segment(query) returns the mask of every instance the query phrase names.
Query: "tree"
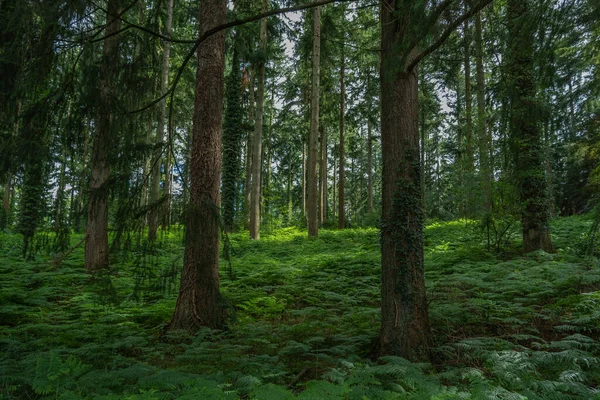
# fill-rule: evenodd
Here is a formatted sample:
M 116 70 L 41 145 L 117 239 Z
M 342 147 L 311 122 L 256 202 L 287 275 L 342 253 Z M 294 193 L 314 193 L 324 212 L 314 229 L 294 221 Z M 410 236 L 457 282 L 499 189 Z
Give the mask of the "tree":
M 241 167 L 240 150 L 242 131 L 242 126 L 240 117 L 242 113 L 240 93 L 242 78 L 240 69 L 238 51 L 236 46 L 237 38 L 237 32 L 233 39 L 234 45 L 232 60 L 231 71 L 227 79 L 226 86 L 226 101 L 223 132 L 223 163 L 222 186 L 222 214 L 224 230 L 229 233 L 234 229 L 235 212 L 235 208 L 237 193 L 236 182 Z
M 481 1 L 467 12 L 450 22 L 440 36 L 421 52 L 416 49 L 419 43 L 427 36 L 440 17 L 454 2 L 444 1 L 431 10 L 407 0 L 401 1 L 383 0 L 380 7 L 381 19 L 381 60 L 380 73 L 381 95 L 381 131 L 383 163 L 383 182 L 381 231 L 382 259 L 382 322 L 379 340 L 378 354 L 398 355 L 410 359 L 427 358 L 432 339 L 430 330 L 424 278 L 423 237 L 424 215 L 421 192 L 421 164 L 419 148 L 418 113 L 418 88 L 417 65 L 426 56 L 438 48 L 457 27 L 475 12 L 491 1 Z
M 190 172 L 190 201 L 187 212 L 186 223 L 184 262 L 179 293 L 174 313 L 169 328 L 194 330 L 202 326 L 221 329 L 224 325 L 224 315 L 220 300 L 219 259 L 219 235 L 220 229 L 219 206 L 219 198 L 221 163 L 222 106 L 224 94 L 225 34 L 223 30 L 210 36 L 197 47 L 197 63 Z M 200 10 L 199 21 L 200 35 L 226 22 L 226 0 L 204 0 Z
M 345 161 L 345 124 L 345 62 L 344 45 L 343 43 L 341 48 L 340 69 L 340 98 L 339 102 L 340 106 L 339 113 L 339 162 L 338 169 L 339 167 L 338 188 L 338 229 L 344 229 L 345 223 Z
M 320 7 L 315 7 L 313 21 L 313 47 L 312 70 L 311 109 L 311 117 L 310 130 L 308 144 L 308 237 L 314 237 L 318 236 L 318 183 L 317 172 L 318 150 L 319 124 L 319 99 L 320 67 L 320 30 L 321 28 Z
M 152 241 L 156 240 L 159 212 L 159 198 L 161 175 L 162 155 L 163 155 L 166 112 L 166 98 L 160 102 L 158 117 L 157 129 L 154 142 L 155 149 L 151 169 L 150 203 L 151 209 L 148 220 L 148 239 Z M 168 84 L 170 49 L 171 44 L 167 39 L 164 44 L 160 81 L 160 93 L 167 92 Z M 173 13 L 173 0 L 167 0 L 167 16 L 165 24 L 165 37 L 171 37 Z M 163 200 L 167 206 L 163 208 L 162 212 L 168 214 L 168 187 L 167 183 L 169 174 L 168 170 L 169 166 L 165 162 L 165 185 L 163 193 Z
M 108 229 L 108 207 L 110 166 L 111 150 L 115 135 L 113 131 L 112 117 L 114 105 L 114 95 L 118 70 L 118 58 L 119 34 L 121 23 L 119 18 L 120 8 L 120 0 L 109 0 L 107 9 L 105 34 L 102 58 L 102 74 L 97 83 L 99 92 L 98 106 L 95 124 L 93 145 L 91 159 L 90 184 L 85 250 L 85 266 L 87 271 L 91 273 L 97 272 L 107 268 L 109 264 Z
M 251 238 L 256 240 L 260 239 L 260 217 L 261 194 L 262 150 L 262 138 L 264 107 L 265 83 L 265 63 L 267 44 L 267 22 L 266 18 L 261 21 L 260 32 L 260 38 L 261 42 L 258 66 L 258 84 L 256 96 L 256 107 L 255 130 L 254 136 L 252 142 L 252 175 L 251 186 L 250 229 L 250 234 Z M 267 7 L 267 0 L 263 0 L 262 11 L 266 13 Z
M 544 163 L 544 151 L 539 128 L 539 104 L 536 98 L 533 57 L 534 29 L 530 15 L 530 0 L 508 0 L 507 5 L 507 13 L 509 37 L 507 56 L 507 70 L 511 116 L 511 133 L 513 144 L 513 155 L 515 162 L 516 182 L 521 202 L 521 219 L 524 248 L 525 253 L 537 250 L 552 252 L 553 248 L 550 236 L 550 209 Z

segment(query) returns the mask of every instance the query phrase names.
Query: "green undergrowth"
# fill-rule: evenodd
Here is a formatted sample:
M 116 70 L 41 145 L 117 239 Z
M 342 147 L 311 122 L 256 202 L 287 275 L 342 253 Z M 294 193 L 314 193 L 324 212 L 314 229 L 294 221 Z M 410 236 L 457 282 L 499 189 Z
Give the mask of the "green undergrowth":
M 35 261 L 23 261 L 20 236 L 0 232 L 0 399 L 10 399 L 424 399 L 600 399 L 597 388 L 600 383 L 600 270 L 595 260 L 584 257 L 585 235 L 592 223 L 585 216 L 556 220 L 552 228 L 557 254 L 539 252 L 522 256 L 513 251 L 511 257 L 486 250 L 484 234 L 474 222 L 431 223 L 426 230 L 426 273 L 431 322 L 437 343 L 431 363 L 417 364 L 393 356 L 373 361 L 369 358 L 379 330 L 379 232 L 375 229 L 321 231 L 318 239 L 308 240 L 305 232 L 293 228 L 276 230 L 255 243 L 244 233 L 230 235 L 231 259 L 221 261 L 222 300 L 229 316 L 229 328 L 226 332 L 203 330 L 195 334 L 164 330 L 174 309 L 183 251 L 181 231 L 165 232 L 155 247 L 133 242 L 128 250 L 113 253 L 112 269 L 106 276 L 88 277 L 83 268 L 83 248 L 78 248 L 57 266 L 57 256 L 40 248 Z

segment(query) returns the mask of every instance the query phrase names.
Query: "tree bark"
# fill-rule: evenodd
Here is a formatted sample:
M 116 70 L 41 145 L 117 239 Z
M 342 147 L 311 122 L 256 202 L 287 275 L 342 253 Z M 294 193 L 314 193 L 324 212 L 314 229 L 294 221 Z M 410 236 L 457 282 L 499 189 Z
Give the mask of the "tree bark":
M 252 180 L 250 216 L 250 237 L 255 240 L 260 240 L 260 219 L 261 193 L 262 151 L 262 135 L 264 108 L 265 67 L 266 48 L 267 40 L 267 20 L 266 18 L 261 21 L 260 33 L 261 47 L 261 58 L 258 64 L 258 82 L 256 104 L 256 109 L 255 132 L 253 140 L 252 159 Z M 267 1 L 263 0 L 262 8 L 264 13 L 267 9 Z
M 252 180 L 252 154 L 253 132 L 248 131 L 247 133 L 245 149 L 245 181 L 242 208 L 243 227 L 247 229 L 251 228 L 249 224 Z M 255 124 L 255 115 L 254 75 L 249 72 L 249 103 L 248 108 L 249 114 L 249 125 Z
M 490 159 L 490 139 L 487 131 L 485 109 L 485 82 L 483 60 L 483 48 L 481 12 L 478 12 L 475 18 L 475 35 L 476 57 L 476 72 L 477 94 L 477 132 L 479 145 L 480 163 L 480 178 L 483 195 L 483 210 L 486 215 L 490 214 L 492 209 L 491 190 L 492 173 Z
M 156 240 L 159 216 L 161 207 L 159 205 L 161 173 L 161 168 L 163 156 L 165 133 L 166 105 L 166 98 L 159 103 L 159 108 L 157 128 L 156 134 L 154 140 L 154 154 L 152 158 L 151 173 L 150 198 L 150 204 L 151 208 L 148 220 L 148 240 L 152 241 Z M 161 70 L 160 87 L 160 93 L 165 93 L 168 88 L 168 77 L 169 69 L 170 49 L 171 43 L 168 41 L 164 41 L 164 46 Z M 170 37 L 171 35 L 173 8 L 173 0 L 167 0 L 167 18 L 165 24 L 165 36 Z M 168 195 L 168 189 L 166 186 L 168 171 L 168 167 L 165 162 L 165 185 L 163 188 L 163 197 Z
M 318 155 L 319 115 L 320 53 L 320 7 L 314 7 L 313 32 L 313 48 L 312 71 L 311 110 L 311 120 L 308 149 L 308 237 L 314 237 L 318 236 L 318 195 L 317 191 L 318 185 L 317 167 Z
M 117 17 L 120 12 L 120 0 L 109 0 L 103 52 L 102 59 L 102 74 L 98 81 L 99 97 L 99 103 L 94 132 L 94 140 L 91 161 L 90 184 L 88 207 L 88 214 L 86 230 L 85 263 L 86 270 L 91 274 L 108 268 L 109 262 L 108 231 L 108 210 L 110 161 L 114 135 L 112 131 L 114 94 L 118 72 L 118 54 L 120 21 Z
M 221 167 L 222 108 L 224 92 L 225 33 L 222 31 L 211 36 L 197 48 L 197 66 L 190 173 L 190 201 L 187 217 L 185 244 L 184 263 L 179 294 L 173 316 L 169 328 L 195 330 L 202 326 L 218 329 L 224 327 L 224 314 L 220 299 L 219 262 L 219 235 L 220 231 L 219 214 L 220 175 Z M 226 0 L 203 0 L 199 17 L 200 34 L 226 21 Z
M 327 135 L 326 130 L 323 125 L 320 125 L 321 137 L 321 159 L 320 176 L 321 180 L 320 187 L 320 223 L 322 224 L 326 221 L 327 217 L 328 181 L 328 176 L 327 163 L 328 159 L 327 150 Z
M 373 211 L 373 169 L 372 152 L 373 142 L 371 121 L 367 117 L 367 187 L 368 191 L 367 210 L 371 214 Z
M 339 165 L 338 194 L 338 229 L 344 229 L 345 223 L 345 209 L 344 211 L 345 193 L 344 187 L 345 179 L 345 150 L 344 133 L 345 125 L 344 127 L 345 111 L 345 65 L 344 44 L 342 44 L 341 53 L 340 78 L 340 102 L 339 125 L 340 132 L 339 151 Z
M 515 145 L 514 152 L 516 180 L 521 202 L 521 221 L 525 253 L 541 249 L 549 253 L 553 251 L 550 235 L 550 203 L 548 197 L 544 163 L 544 149 L 540 134 L 538 120 L 539 106 L 536 96 L 533 58 L 534 26 L 529 15 L 529 0 L 508 0 L 507 9 L 509 40 L 507 59 L 508 84 L 511 103 L 511 131 Z
M 414 360 L 427 358 L 432 342 L 425 289 L 423 250 L 423 225 L 424 213 L 422 208 L 418 118 L 418 81 L 416 69 L 409 71 L 402 70 L 404 65 L 409 65 L 415 55 L 413 50 L 406 58 L 398 51 L 413 40 L 404 34 L 414 22 L 397 8 L 401 6 L 395 0 L 383 0 L 380 8 L 382 37 L 381 42 L 381 128 L 383 167 L 383 205 L 381 227 L 382 253 L 382 322 L 379 340 L 379 355 L 395 355 Z

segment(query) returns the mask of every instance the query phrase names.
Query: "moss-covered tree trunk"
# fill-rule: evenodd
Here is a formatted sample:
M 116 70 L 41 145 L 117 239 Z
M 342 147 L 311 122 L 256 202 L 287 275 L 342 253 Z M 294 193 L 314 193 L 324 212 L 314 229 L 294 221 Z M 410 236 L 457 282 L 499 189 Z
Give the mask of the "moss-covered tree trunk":
M 320 125 L 321 149 L 321 154 L 320 161 L 321 159 L 320 174 L 320 200 L 319 215 L 320 223 L 323 224 L 327 218 L 327 204 L 328 184 L 327 177 L 328 179 L 327 162 L 327 135 L 325 127 L 322 125 Z
M 197 66 L 190 171 L 190 203 L 187 211 L 184 262 L 179 293 L 174 313 L 169 328 L 195 330 L 202 326 L 213 328 L 220 328 L 224 326 L 224 317 L 220 299 L 219 262 L 219 237 L 220 229 L 219 214 L 222 131 L 222 108 L 224 92 L 225 33 L 222 31 L 211 36 L 197 47 Z M 202 4 L 199 17 L 200 34 L 226 21 L 226 0 L 204 0 Z
M 86 232 L 85 257 L 85 267 L 88 272 L 93 273 L 107 268 L 109 264 L 108 225 L 108 210 L 109 188 L 110 162 L 114 134 L 112 125 L 114 96 L 118 71 L 118 54 L 120 21 L 117 17 L 120 12 L 120 0 L 108 0 L 105 35 L 102 59 L 102 74 L 99 79 L 98 85 L 99 93 L 99 103 L 96 117 L 91 158 L 90 183 Z
M 507 59 L 507 69 L 511 116 L 511 133 L 514 146 L 514 153 L 516 181 L 521 203 L 521 219 L 524 248 L 525 253 L 541 249 L 548 252 L 554 251 L 550 236 L 550 204 L 545 173 L 544 156 L 544 148 L 540 132 L 539 117 L 540 110 L 536 95 L 533 58 L 534 28 L 533 19 L 530 15 L 530 0 L 508 0 L 507 5 L 509 40 Z
M 381 304 L 382 320 L 378 351 L 380 355 L 395 355 L 415 360 L 427 358 L 431 342 L 431 334 L 425 288 L 423 250 L 423 223 L 424 216 L 421 193 L 421 170 L 419 149 L 418 108 L 418 81 L 416 67 L 408 72 L 404 66 L 412 61 L 414 50 L 404 59 L 401 51 L 412 38 L 403 35 L 409 28 L 410 19 L 393 0 L 384 0 L 381 5 L 381 63 L 380 68 L 381 90 L 381 128 L 383 167 L 383 208 L 381 224 L 382 256 L 382 283 Z

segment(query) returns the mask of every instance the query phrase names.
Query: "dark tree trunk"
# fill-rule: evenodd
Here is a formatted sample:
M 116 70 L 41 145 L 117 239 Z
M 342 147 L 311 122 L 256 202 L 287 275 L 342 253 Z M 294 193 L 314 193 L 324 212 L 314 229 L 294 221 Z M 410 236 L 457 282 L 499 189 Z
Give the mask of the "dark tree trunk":
M 240 171 L 240 155 L 241 135 L 240 114 L 241 116 L 240 97 L 240 88 L 241 76 L 239 66 L 239 59 L 236 47 L 234 47 L 232 61 L 232 69 L 226 83 L 227 97 L 225 116 L 223 138 L 223 162 L 222 185 L 222 214 L 224 230 L 227 232 L 232 232 L 234 227 L 236 196 L 237 191 L 236 184 L 237 178 Z
M 514 148 L 515 170 L 518 190 L 521 201 L 521 221 L 525 253 L 541 249 L 549 253 L 553 251 L 550 235 L 550 203 L 547 190 L 544 161 L 544 149 L 539 127 L 539 106 L 536 95 L 534 78 L 535 74 L 533 60 L 534 26 L 529 15 L 529 0 L 508 0 L 509 44 L 507 58 L 508 85 L 511 103 L 511 126 Z
M 107 268 L 109 264 L 108 225 L 108 210 L 109 188 L 110 162 L 114 134 L 112 130 L 113 108 L 116 80 L 118 73 L 118 53 L 120 21 L 117 17 L 120 12 L 120 0 L 109 0 L 108 6 L 106 36 L 104 43 L 102 62 L 102 74 L 99 81 L 99 104 L 94 132 L 94 140 L 91 159 L 90 184 L 86 233 L 85 256 L 85 267 L 88 272 L 93 273 Z
M 382 32 L 380 77 L 381 81 L 381 126 L 383 169 L 383 208 L 381 226 L 382 254 L 382 322 L 379 340 L 379 355 L 395 355 L 414 360 L 427 358 L 432 341 L 428 315 L 424 275 L 423 242 L 423 214 L 421 191 L 421 170 L 419 149 L 418 110 L 418 81 L 416 69 L 407 72 L 397 67 L 403 66 L 402 54 L 398 50 L 406 47 L 404 41 L 411 42 L 411 38 L 403 36 L 410 22 L 397 8 L 396 0 L 383 0 L 380 11 Z M 408 63 L 413 58 L 412 54 L 408 57 Z
M 222 31 L 210 37 L 198 47 L 197 54 L 198 61 L 197 66 L 190 173 L 190 202 L 187 214 L 184 263 L 179 294 L 174 314 L 170 324 L 170 329 L 182 329 L 195 330 L 200 327 L 220 328 L 224 327 L 224 314 L 220 299 L 219 262 L 219 199 L 221 160 L 222 111 L 224 89 L 224 58 L 225 33 Z M 204 0 L 198 17 L 201 33 L 226 21 L 226 0 Z

